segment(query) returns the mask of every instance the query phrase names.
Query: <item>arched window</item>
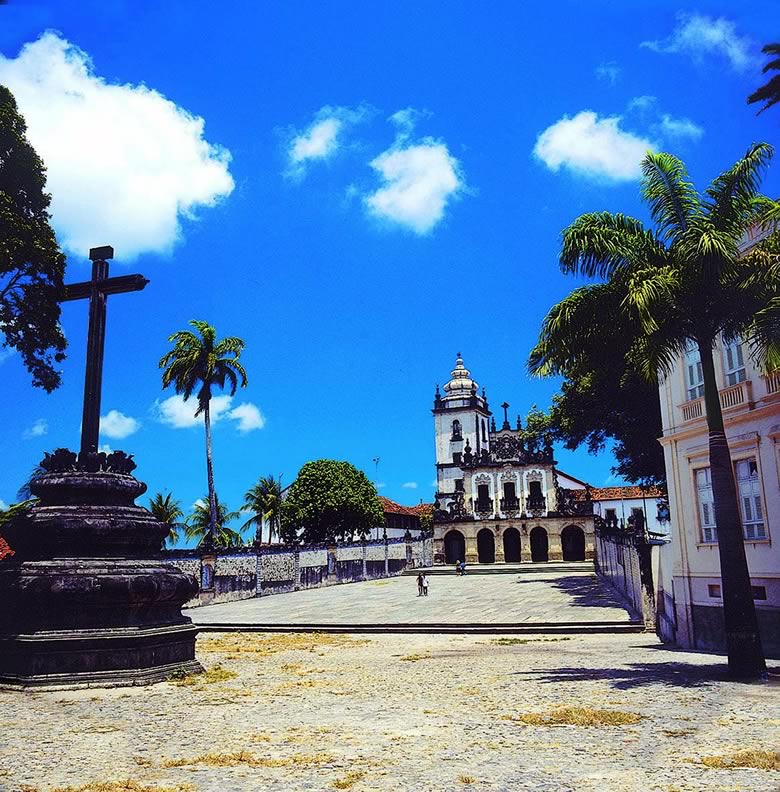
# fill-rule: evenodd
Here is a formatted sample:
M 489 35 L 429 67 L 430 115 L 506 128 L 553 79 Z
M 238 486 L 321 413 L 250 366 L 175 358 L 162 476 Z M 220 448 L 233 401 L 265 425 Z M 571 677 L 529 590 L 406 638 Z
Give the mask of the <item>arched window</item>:
M 462 439 L 462 432 L 461 425 L 460 421 L 456 419 L 452 423 L 452 440 L 458 440 Z

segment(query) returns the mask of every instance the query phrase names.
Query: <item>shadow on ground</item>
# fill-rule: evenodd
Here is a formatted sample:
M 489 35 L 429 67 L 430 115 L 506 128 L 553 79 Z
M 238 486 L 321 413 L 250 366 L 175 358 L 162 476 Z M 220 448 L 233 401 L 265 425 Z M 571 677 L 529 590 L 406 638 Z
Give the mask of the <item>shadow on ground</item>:
M 568 594 L 571 598 L 571 605 L 590 607 L 615 607 L 625 610 L 625 604 L 613 595 L 604 583 L 595 576 L 580 577 L 574 576 L 547 579 L 543 581 Z M 539 582 L 521 579 L 517 583 L 532 582 Z
M 690 688 L 710 686 L 714 682 L 728 681 L 726 661 L 722 663 L 701 665 L 681 662 L 635 663 L 623 668 L 580 668 L 568 667 L 514 673 L 534 678 L 538 682 L 559 684 L 569 682 L 601 680 L 608 681 L 615 689 L 624 690 L 653 685 Z

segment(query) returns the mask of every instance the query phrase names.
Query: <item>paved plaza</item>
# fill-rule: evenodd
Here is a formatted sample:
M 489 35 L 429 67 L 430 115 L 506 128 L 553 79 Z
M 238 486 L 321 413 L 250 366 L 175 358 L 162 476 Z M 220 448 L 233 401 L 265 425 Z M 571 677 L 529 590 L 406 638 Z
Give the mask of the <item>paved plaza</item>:
M 709 757 L 776 749 L 780 741 L 780 688 L 723 682 L 723 657 L 669 651 L 647 634 L 508 637 L 435 635 L 367 635 L 212 633 L 198 638 L 198 656 L 209 672 L 206 676 L 144 688 L 26 693 L 0 692 L 0 788 L 6 792 L 65 789 L 85 792 L 223 792 L 351 789 L 355 792 L 506 790 L 540 790 L 544 792 L 699 792 L 706 789 L 762 792 L 779 787 L 780 773 L 770 770 L 708 768 Z M 626 725 L 537 725 L 533 716 L 571 705 L 626 719 Z
M 199 625 L 311 625 L 330 626 L 424 624 L 450 625 L 585 624 L 604 622 L 628 622 L 631 618 L 622 605 L 590 571 L 576 573 L 544 572 L 513 574 L 430 575 L 429 597 L 417 597 L 416 577 L 410 576 L 333 586 L 191 609 L 186 613 Z

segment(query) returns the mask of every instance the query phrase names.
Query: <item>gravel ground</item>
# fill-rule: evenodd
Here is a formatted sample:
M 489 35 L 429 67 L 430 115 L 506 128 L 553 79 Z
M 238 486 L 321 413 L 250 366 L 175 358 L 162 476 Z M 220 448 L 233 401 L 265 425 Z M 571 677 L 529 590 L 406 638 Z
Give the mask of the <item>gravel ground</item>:
M 0 692 L 0 790 L 53 790 L 61 787 L 94 790 L 324 790 L 572 790 L 761 790 L 780 789 L 780 771 L 749 769 L 709 769 L 700 758 L 749 749 L 776 750 L 780 747 L 780 686 L 724 682 L 722 657 L 669 651 L 648 635 L 601 635 L 560 638 L 526 637 L 502 644 L 490 636 L 245 634 L 229 633 L 200 636 L 198 654 L 209 675 L 144 688 L 34 693 Z M 562 706 L 594 708 L 642 715 L 637 723 L 619 726 L 525 725 L 520 716 Z M 99 786 L 110 781 L 134 781 L 126 787 Z

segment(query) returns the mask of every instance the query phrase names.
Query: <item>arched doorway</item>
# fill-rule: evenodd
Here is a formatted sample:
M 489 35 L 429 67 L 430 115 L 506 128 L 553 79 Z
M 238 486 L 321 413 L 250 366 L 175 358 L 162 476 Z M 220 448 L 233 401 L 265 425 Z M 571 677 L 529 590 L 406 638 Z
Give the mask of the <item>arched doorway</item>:
M 561 534 L 562 554 L 564 561 L 585 561 L 585 536 L 583 531 L 580 527 L 573 525 L 569 525 L 564 528 Z
M 519 531 L 513 527 L 508 527 L 503 534 L 503 544 L 505 561 L 508 563 L 517 563 L 521 561 L 521 541 Z
M 479 531 L 477 535 L 477 546 L 479 563 L 495 563 L 495 543 L 493 530 L 486 528 Z
M 450 530 L 444 537 L 445 560 L 449 564 L 453 564 L 465 561 L 465 540 L 463 534 L 457 530 Z
M 531 556 L 533 562 L 544 562 L 548 561 L 548 538 L 546 530 L 540 526 L 533 528 L 530 534 Z

